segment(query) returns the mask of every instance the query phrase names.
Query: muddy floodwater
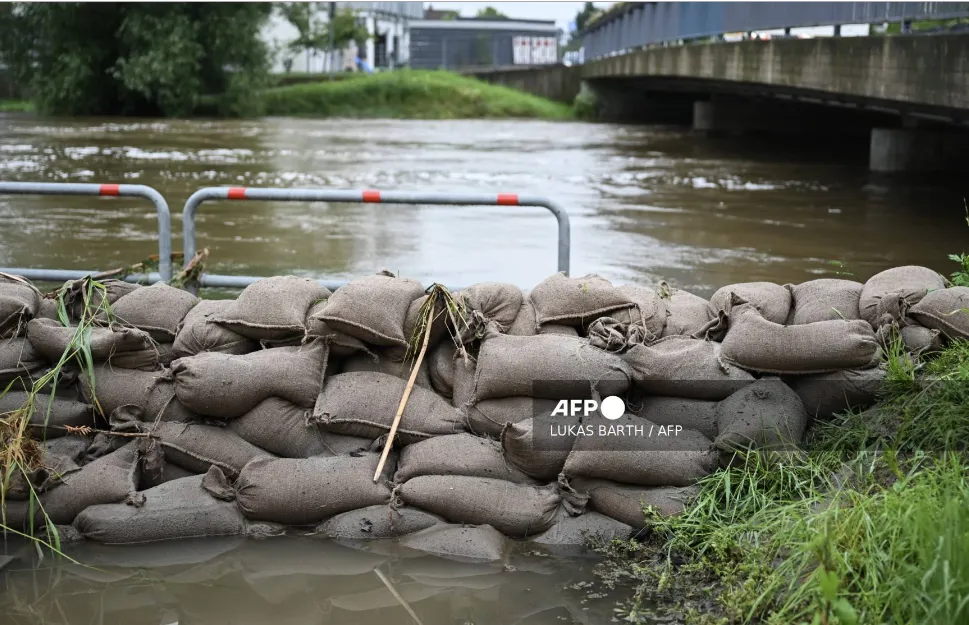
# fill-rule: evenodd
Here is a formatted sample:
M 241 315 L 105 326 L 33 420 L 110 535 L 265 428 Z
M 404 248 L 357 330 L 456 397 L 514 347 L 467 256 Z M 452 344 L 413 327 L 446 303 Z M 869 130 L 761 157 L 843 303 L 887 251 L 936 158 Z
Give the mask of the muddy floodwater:
M 61 120 L 0 114 L 0 180 L 142 183 L 157 188 L 171 204 L 176 249 L 181 249 L 180 211 L 190 193 L 203 186 L 233 185 L 527 193 L 549 196 L 567 208 L 572 218 L 572 274 L 596 272 L 617 281 L 651 283 L 663 278 L 705 296 L 726 283 L 755 280 L 794 282 L 848 273 L 860 280 L 895 264 L 922 264 L 949 273 L 947 254 L 965 250 L 969 235 L 960 182 L 869 175 L 863 151 L 834 141 L 807 149 L 799 138 L 765 146 L 738 139 L 705 140 L 684 129 L 528 121 L 403 121 L 327 120 L 189 121 Z M 240 202 L 204 204 L 198 217 L 199 246 L 210 249 L 210 271 L 266 276 L 287 273 L 344 280 L 384 268 L 423 280 L 459 286 L 487 280 L 507 281 L 530 288 L 556 270 L 556 221 L 544 209 L 509 207 L 456 207 Z M 127 266 L 157 251 L 155 215 L 144 199 L 0 196 L 0 266 L 105 269 Z

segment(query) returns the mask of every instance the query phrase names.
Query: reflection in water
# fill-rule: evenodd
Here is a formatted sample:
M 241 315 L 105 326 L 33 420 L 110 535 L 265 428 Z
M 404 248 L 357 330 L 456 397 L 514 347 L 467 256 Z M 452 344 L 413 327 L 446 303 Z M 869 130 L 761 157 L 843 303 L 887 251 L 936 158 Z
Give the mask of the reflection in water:
M 526 121 L 384 121 L 338 120 L 178 121 L 121 123 L 96 120 L 66 121 L 0 114 L 0 180 L 135 182 L 157 187 L 171 203 L 178 237 L 180 208 L 192 190 L 211 185 L 364 187 L 400 190 L 514 192 L 546 195 L 560 201 L 572 215 L 572 274 L 597 272 L 620 282 L 653 283 L 662 278 L 706 296 L 723 284 L 752 280 L 797 282 L 847 271 L 860 280 L 894 264 L 922 264 L 948 272 L 945 254 L 964 250 L 967 231 L 959 183 L 888 179 L 867 174 L 863 164 L 828 153 L 806 159 L 800 146 L 765 148 L 748 143 L 705 140 L 679 129 Z M 223 273 L 266 275 L 289 273 L 346 279 L 386 268 L 415 278 L 457 286 L 498 279 L 530 288 L 556 270 L 555 221 L 541 209 L 224 202 L 204 205 L 199 216 L 199 247 L 210 248 L 210 269 Z M 108 269 L 135 262 L 156 251 L 154 214 L 144 200 L 0 196 L 0 266 Z

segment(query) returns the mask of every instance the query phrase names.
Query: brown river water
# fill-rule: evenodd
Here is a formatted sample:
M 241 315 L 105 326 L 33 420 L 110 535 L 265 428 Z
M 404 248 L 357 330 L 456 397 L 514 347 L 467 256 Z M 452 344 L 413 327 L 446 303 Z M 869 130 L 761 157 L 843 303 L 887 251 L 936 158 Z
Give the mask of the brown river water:
M 396 121 L 318 120 L 198 121 L 56 120 L 0 113 L 0 180 L 135 183 L 156 187 L 172 206 L 175 249 L 181 249 L 180 209 L 191 192 L 203 186 L 313 187 L 538 194 L 558 200 L 572 215 L 572 274 L 598 273 L 618 282 L 652 284 L 661 279 L 706 296 L 723 284 L 760 279 L 786 283 L 847 274 L 861 280 L 892 265 L 922 264 L 946 273 L 956 268 L 945 255 L 966 250 L 969 235 L 960 181 L 876 176 L 867 173 L 863 153 L 834 144 L 822 148 L 708 139 L 674 128 L 525 121 Z M 518 555 L 501 565 L 471 565 L 437 558 L 353 549 L 327 541 L 274 539 L 260 542 L 215 541 L 130 548 L 85 548 L 71 553 L 90 568 L 21 554 L 0 576 L 0 622 L 40 624 L 359 624 L 518 623 L 538 625 L 611 622 L 614 606 L 632 591 L 607 592 L 592 582 L 593 558 Z M 209 271 L 264 276 L 290 273 L 329 279 L 347 279 L 385 269 L 455 287 L 493 279 L 531 288 L 556 270 L 555 220 L 541 209 L 241 202 L 206 203 L 198 216 L 199 247 L 210 248 Z M 0 266 L 106 270 L 128 265 L 157 252 L 156 217 L 147 201 L 125 198 L 0 196 Z

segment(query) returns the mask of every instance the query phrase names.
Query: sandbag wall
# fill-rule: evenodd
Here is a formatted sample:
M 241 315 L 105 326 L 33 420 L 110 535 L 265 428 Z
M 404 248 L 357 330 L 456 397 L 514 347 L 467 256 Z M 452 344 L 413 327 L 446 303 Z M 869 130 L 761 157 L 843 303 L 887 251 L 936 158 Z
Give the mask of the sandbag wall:
M 746 283 L 723 287 L 709 300 L 669 287 L 615 286 L 601 277 L 553 275 L 529 292 L 501 283 L 474 284 L 431 307 L 423 284 L 384 273 L 353 281 L 332 293 L 309 279 L 290 276 L 261 279 L 232 300 L 203 300 L 161 283 L 145 288 L 108 280 L 103 291 L 81 281 L 62 288 L 63 310 L 23 279 L 0 275 L 0 390 L 0 413 L 9 417 L 33 397 L 29 430 L 42 456 L 37 470 L 13 480 L 6 490 L 6 524 L 29 526 L 30 490 L 39 493 L 44 512 L 54 524 L 72 524 L 88 540 L 121 544 L 194 536 L 265 534 L 293 525 L 341 540 L 405 536 L 401 542 L 430 551 L 472 544 L 476 553 L 498 553 L 506 537 L 553 545 L 580 543 L 585 535 L 626 536 L 645 524 L 643 505 L 674 515 L 690 500 L 696 482 L 744 448 L 789 449 L 800 441 L 811 420 L 872 403 L 884 377 L 880 351 L 897 335 L 913 353 L 936 350 L 947 340 L 969 337 L 969 288 L 947 286 L 939 275 L 922 267 L 901 267 L 880 273 L 864 284 L 843 280 L 817 280 L 797 285 Z M 408 379 L 413 355 L 422 342 L 429 311 L 428 347 L 382 476 L 374 482 L 378 459 Z M 561 399 L 596 399 L 621 396 L 627 411 L 620 418 L 554 413 Z M 77 323 L 86 325 L 84 346 L 38 394 L 44 375 L 77 345 Z M 593 436 L 600 425 L 666 435 Z

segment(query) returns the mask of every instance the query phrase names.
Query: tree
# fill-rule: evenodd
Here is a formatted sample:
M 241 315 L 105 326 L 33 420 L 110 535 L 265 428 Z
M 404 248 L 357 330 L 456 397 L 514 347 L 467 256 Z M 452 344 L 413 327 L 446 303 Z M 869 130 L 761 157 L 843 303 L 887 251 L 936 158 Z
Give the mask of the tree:
M 507 15 L 502 13 L 493 7 L 487 6 L 477 12 L 476 17 L 479 18 L 507 19 Z
M 332 25 L 334 33 L 333 41 L 335 49 L 342 49 L 352 41 L 360 45 L 364 43 L 370 38 L 370 34 L 365 25 L 361 24 L 352 10 L 348 9 L 343 9 L 336 12 Z M 329 42 L 329 23 L 324 31 Z
M 319 50 L 325 50 L 328 46 L 328 35 L 325 24 L 320 17 L 318 5 L 323 3 L 311 2 L 286 2 L 278 5 L 280 13 L 289 23 L 295 27 L 298 33 L 297 38 L 289 42 L 287 46 L 291 53 L 298 53 L 302 51 Z M 309 54 L 307 60 L 307 71 L 309 71 Z
M 583 31 L 593 18 L 598 15 L 601 11 L 596 8 L 593 2 L 586 2 L 583 7 L 576 15 L 574 22 L 574 29 L 569 32 L 569 39 L 565 47 L 564 51 L 576 51 L 580 49 L 582 45 L 581 39 L 577 34 Z

